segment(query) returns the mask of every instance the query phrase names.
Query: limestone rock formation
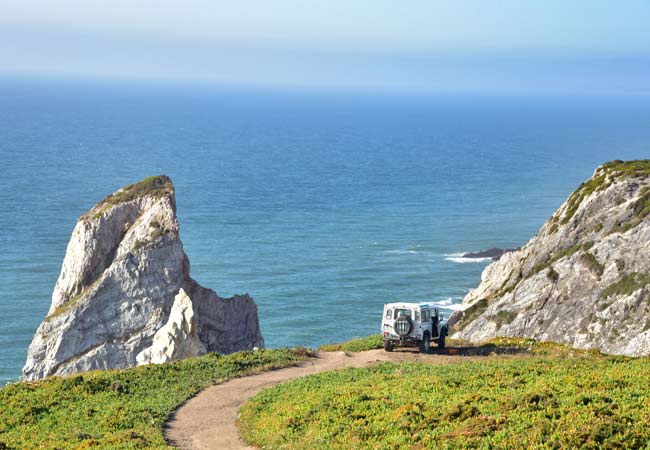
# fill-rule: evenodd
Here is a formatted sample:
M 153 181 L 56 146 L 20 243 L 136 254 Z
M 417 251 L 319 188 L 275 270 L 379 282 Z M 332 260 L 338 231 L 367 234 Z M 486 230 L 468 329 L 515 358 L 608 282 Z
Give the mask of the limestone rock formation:
M 167 176 L 148 178 L 119 190 L 95 206 L 79 220 L 73 231 L 53 294 L 49 313 L 38 329 L 30 346 L 22 377 L 28 381 L 52 375 L 64 375 L 96 369 L 126 368 L 149 362 L 162 362 L 196 356 L 209 352 L 227 353 L 264 346 L 259 326 L 256 305 L 249 295 L 221 298 L 213 291 L 200 286 L 189 276 L 190 265 L 180 240 L 173 185 Z
M 484 270 L 480 285 L 463 299 L 463 310 L 451 315 L 452 337 L 474 341 L 478 341 L 497 336 L 527 337 L 564 343 L 579 348 L 595 348 L 610 354 L 650 355 L 650 160 L 628 162 L 614 161 L 598 167 L 592 177 L 581 185 L 542 227 L 538 234 L 519 250 L 507 253 Z

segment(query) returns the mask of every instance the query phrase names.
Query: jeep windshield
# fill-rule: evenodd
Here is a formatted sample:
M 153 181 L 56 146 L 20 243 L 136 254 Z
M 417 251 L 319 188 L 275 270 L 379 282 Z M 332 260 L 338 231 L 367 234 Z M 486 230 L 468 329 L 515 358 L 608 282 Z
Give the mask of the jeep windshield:
M 411 318 L 412 318 L 412 311 L 409 309 L 395 309 L 394 312 L 394 319 L 396 319 L 401 316 L 405 316 Z

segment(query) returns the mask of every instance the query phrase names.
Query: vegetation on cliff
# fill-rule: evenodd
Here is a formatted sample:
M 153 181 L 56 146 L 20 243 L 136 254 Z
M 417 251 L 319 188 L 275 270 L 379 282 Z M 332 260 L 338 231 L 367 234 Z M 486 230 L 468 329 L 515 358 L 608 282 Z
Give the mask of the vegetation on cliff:
M 650 175 L 650 160 L 639 160 L 623 161 L 617 160 L 603 164 L 599 168 L 594 176 L 580 185 L 578 189 L 569 197 L 564 215 L 560 221 L 561 224 L 567 224 L 574 215 L 584 199 L 593 193 L 605 190 L 617 180 Z
M 230 378 L 248 375 L 255 372 L 294 365 L 311 353 L 304 349 L 292 350 L 268 350 L 241 352 L 226 356 L 211 354 L 198 358 L 159 365 L 150 365 L 119 371 L 91 372 L 67 378 L 53 377 L 41 381 L 10 384 L 0 390 L 0 449 L 26 449 L 103 448 L 110 449 L 169 448 L 163 437 L 164 425 L 172 411 L 203 388 Z
M 116 205 L 130 201 L 145 195 L 149 195 L 157 198 L 170 194 L 174 191 L 173 185 L 171 179 L 165 175 L 147 177 L 136 183 L 127 186 L 106 197 L 100 202 L 81 219 L 88 217 L 91 212 L 94 219 L 99 218 L 110 208 Z

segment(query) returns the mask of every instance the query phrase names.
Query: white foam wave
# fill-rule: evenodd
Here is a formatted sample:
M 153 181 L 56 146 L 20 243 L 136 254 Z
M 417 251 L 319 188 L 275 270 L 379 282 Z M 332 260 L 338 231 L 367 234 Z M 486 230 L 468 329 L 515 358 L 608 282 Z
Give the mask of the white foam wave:
M 430 304 L 434 306 L 435 306 L 449 310 L 457 311 L 462 309 L 462 306 L 460 302 L 456 302 L 450 297 L 447 298 L 436 302 L 431 302 Z
M 428 251 L 412 250 L 386 250 L 385 252 L 386 254 L 401 255 L 432 255 L 432 253 Z
M 461 252 L 457 253 L 446 254 L 444 259 L 451 262 L 458 263 L 470 263 L 485 262 L 492 261 L 492 258 L 488 257 L 478 258 L 466 258 L 462 256 L 468 252 Z

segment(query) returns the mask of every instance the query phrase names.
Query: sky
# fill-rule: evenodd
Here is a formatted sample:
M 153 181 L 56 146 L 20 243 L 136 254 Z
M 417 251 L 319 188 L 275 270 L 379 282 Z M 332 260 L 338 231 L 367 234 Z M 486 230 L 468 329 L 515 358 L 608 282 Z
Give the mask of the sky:
M 430 91 L 621 93 L 650 93 L 650 1 L 554 0 L 437 0 L 267 0 L 263 1 L 177 0 L 0 0 L 0 74 L 19 76 L 93 77 L 126 79 L 313 87 L 339 87 L 356 89 Z

